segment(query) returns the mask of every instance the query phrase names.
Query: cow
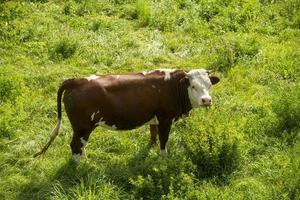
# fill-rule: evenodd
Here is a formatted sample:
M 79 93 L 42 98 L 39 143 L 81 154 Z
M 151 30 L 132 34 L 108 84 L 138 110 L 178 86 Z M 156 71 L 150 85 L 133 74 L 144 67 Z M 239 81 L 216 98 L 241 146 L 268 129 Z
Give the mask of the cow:
M 58 134 L 62 121 L 61 100 L 63 95 L 64 106 L 73 130 L 73 137 L 70 144 L 73 158 L 78 164 L 80 158 L 84 153 L 84 149 L 91 133 L 98 125 L 113 130 L 131 130 L 146 124 L 150 124 L 150 145 L 155 144 L 158 136 L 160 144 L 160 154 L 167 154 L 166 145 L 172 123 L 181 117 L 187 115 L 192 108 L 212 105 L 212 99 L 209 93 L 210 86 L 219 82 L 219 78 L 215 76 L 211 75 L 211 71 L 203 69 L 186 70 L 170 69 L 158 69 L 139 73 L 130 73 L 106 75 L 93 75 L 89 77 L 72 79 L 65 80 L 59 88 L 57 94 L 57 113 L 58 117 L 56 126 L 53 131 L 47 144 L 38 152 L 34 154 L 34 158 L 45 152 Z

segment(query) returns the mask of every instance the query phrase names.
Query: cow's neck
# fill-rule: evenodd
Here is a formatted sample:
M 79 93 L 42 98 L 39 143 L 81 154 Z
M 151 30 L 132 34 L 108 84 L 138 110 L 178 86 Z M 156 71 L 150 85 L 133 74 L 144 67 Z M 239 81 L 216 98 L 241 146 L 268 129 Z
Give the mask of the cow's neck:
M 188 94 L 188 85 L 180 84 L 179 80 L 177 81 L 178 85 L 177 90 L 178 92 L 178 96 L 179 102 L 178 102 L 180 110 L 180 116 L 188 114 L 188 113 L 192 108 L 192 107 Z M 181 78 L 186 75 L 184 73 L 183 76 L 182 76 L 178 78 L 182 79 Z
M 188 96 L 188 92 L 187 87 L 182 87 L 182 89 L 180 91 L 180 95 L 181 103 L 180 101 L 181 107 L 182 115 L 188 114 L 188 113 L 192 108 L 192 106 L 190 100 Z

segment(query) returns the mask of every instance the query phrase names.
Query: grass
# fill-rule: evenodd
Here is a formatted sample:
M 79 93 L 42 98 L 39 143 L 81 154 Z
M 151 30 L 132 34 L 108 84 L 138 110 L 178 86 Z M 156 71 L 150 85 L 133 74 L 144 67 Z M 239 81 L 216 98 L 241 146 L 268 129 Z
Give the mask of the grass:
M 0 183 L 0 199 L 300 199 L 300 193 L 300 80 L 300 30 L 299 1 L 260 1 L 256 0 L 238 1 L 233 0 L 193 1 L 186 0 L 148 1 L 109 1 L 81 0 L 57 1 L 1 1 L 0 6 Z M 188 118 L 183 119 L 173 125 L 168 146 L 170 152 L 167 157 L 160 157 L 158 147 L 148 149 L 149 131 L 147 127 L 121 133 L 98 128 L 92 134 L 87 147 L 87 158 L 77 167 L 70 160 L 70 141 L 72 133 L 67 117 L 63 113 L 63 126 L 58 137 L 44 156 L 37 159 L 31 157 L 46 141 L 56 122 L 56 91 L 62 81 L 67 78 L 87 76 L 94 73 L 103 74 L 150 70 L 156 68 L 178 68 L 183 69 L 204 68 L 216 70 L 215 74 L 221 77 L 221 82 L 212 89 L 214 104 L 210 109 L 194 109 Z

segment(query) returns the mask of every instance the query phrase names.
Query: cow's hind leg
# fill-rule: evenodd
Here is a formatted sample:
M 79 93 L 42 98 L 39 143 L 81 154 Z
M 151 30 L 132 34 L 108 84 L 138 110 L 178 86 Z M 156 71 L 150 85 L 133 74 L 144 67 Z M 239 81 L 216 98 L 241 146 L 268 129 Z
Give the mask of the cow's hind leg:
M 152 146 L 156 144 L 158 131 L 158 126 L 156 125 L 150 125 L 150 135 L 151 133 L 150 142 L 150 146 Z
M 84 148 L 86 145 L 91 132 L 93 131 L 89 129 L 87 130 L 74 131 L 73 137 L 70 145 L 71 147 L 73 160 L 77 163 L 79 164 L 81 156 L 83 156 L 85 153 Z

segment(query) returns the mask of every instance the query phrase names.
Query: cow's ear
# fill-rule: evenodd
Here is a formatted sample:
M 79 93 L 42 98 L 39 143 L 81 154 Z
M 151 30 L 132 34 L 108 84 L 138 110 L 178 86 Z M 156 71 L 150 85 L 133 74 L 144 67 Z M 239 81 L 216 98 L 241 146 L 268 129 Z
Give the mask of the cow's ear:
M 217 84 L 220 80 L 218 77 L 214 76 L 209 76 L 210 82 L 211 80 L 212 85 Z

